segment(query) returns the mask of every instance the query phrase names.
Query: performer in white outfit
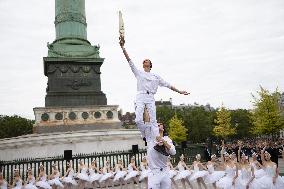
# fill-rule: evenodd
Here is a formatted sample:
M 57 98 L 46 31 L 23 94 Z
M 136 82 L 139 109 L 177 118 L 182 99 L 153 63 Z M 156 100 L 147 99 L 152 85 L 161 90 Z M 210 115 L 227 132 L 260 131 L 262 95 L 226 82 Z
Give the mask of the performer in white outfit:
M 88 173 L 88 166 L 84 164 L 83 160 L 80 160 L 79 163 L 79 167 L 78 172 L 80 173 L 77 173 L 77 177 L 79 180 L 78 182 L 79 186 L 78 184 L 79 189 L 84 189 L 84 188 L 86 184 L 89 180 L 89 177 L 87 171 Z
M 205 177 L 205 183 L 210 184 L 212 184 L 214 189 L 217 189 L 216 184 L 216 182 L 222 178 L 225 174 L 225 172 L 223 171 L 215 171 L 215 169 L 218 165 L 217 160 L 217 158 L 215 154 L 214 154 L 212 155 L 211 156 L 211 161 L 208 161 L 207 164 L 207 169 L 209 174 Z
M 177 174 L 177 172 L 173 166 L 171 162 L 171 159 L 169 155 L 167 162 L 167 167 L 169 171 L 169 176 L 171 180 L 172 185 L 177 189 L 178 189 L 178 187 L 174 179 L 174 178 Z
M 151 189 L 170 189 L 171 187 L 171 180 L 169 175 L 169 171 L 167 167 L 167 162 L 168 156 L 166 156 L 158 152 L 153 148 L 156 144 L 156 137 L 154 131 L 153 132 L 154 127 L 150 125 L 149 119 L 149 115 L 147 111 L 146 110 L 144 114 L 145 116 L 145 125 L 143 126 L 146 134 L 146 141 L 148 146 L 147 149 L 147 155 L 148 165 L 151 171 L 148 175 L 148 188 Z M 177 154 L 176 153 L 175 147 L 172 142 L 172 141 L 168 136 L 164 136 L 164 125 L 160 123 L 158 124 L 159 128 L 160 136 L 158 137 L 158 141 L 164 145 L 168 154 L 173 155 Z
M 256 179 L 260 178 L 265 175 L 265 171 L 261 168 L 263 167 L 257 160 L 257 155 L 258 157 L 257 153 L 254 152 L 252 155 L 252 162 L 251 160 L 250 164 L 254 169 L 254 174 Z
M 7 189 L 8 185 L 7 181 L 4 179 L 3 174 L 4 173 L 0 173 L 0 189 Z
M 183 153 L 180 157 L 180 160 L 176 168 L 178 169 L 178 174 L 175 176 L 174 180 L 179 181 L 177 180 L 181 180 L 181 181 L 183 188 L 183 189 L 187 189 L 186 188 L 185 182 L 186 183 L 191 187 L 189 188 L 193 189 L 193 187 L 189 181 L 189 179 L 188 181 L 189 176 L 193 173 L 191 172 L 189 167 L 187 167 L 186 163 L 184 161 L 184 156 Z
M 22 189 L 22 181 L 21 177 L 19 173 L 19 169 L 14 169 L 14 177 L 12 187 L 12 189 Z
M 284 179 L 280 176 L 279 175 L 279 171 L 276 164 L 270 160 L 271 156 L 266 150 L 265 152 L 265 147 L 261 152 L 261 158 L 263 166 L 264 172 L 265 170 L 265 175 L 257 180 L 258 185 L 258 189 L 283 189 L 284 187 Z
M 108 159 L 105 163 L 105 164 L 102 170 L 102 174 L 103 174 L 99 181 L 102 188 L 102 183 L 104 182 L 105 184 L 105 186 L 107 189 L 110 184 L 113 185 L 113 183 L 111 183 L 111 178 L 113 177 L 113 173 L 111 168 L 110 165 L 109 161 Z
M 145 155 L 142 159 L 141 164 L 140 162 L 140 167 L 141 173 L 139 179 L 139 181 L 141 182 L 141 186 L 143 181 L 144 182 L 146 183 L 146 188 L 148 188 L 148 175 L 150 171 L 149 167 L 148 166 L 147 158 Z
M 72 161 L 68 162 L 67 163 L 67 170 L 63 178 L 62 179 L 62 180 L 64 184 L 66 189 L 71 189 L 73 185 L 74 186 L 77 186 L 78 184 L 75 180 L 74 178 L 75 174 L 74 170 L 72 166 Z
M 204 177 L 209 174 L 207 170 L 206 172 L 206 167 L 204 166 L 203 165 L 200 161 L 201 159 L 201 155 L 199 154 L 197 154 L 195 158 L 196 158 L 196 162 L 195 160 L 192 165 L 193 169 L 193 171 L 189 178 L 189 181 L 193 181 L 197 180 L 198 185 L 200 189 L 201 189 L 201 183 L 205 189 L 207 189 L 207 186 L 205 185 L 203 177 Z M 199 169 L 204 169 L 202 170 Z
M 123 184 L 126 184 L 125 180 L 124 179 L 124 178 L 127 173 L 127 171 L 125 170 L 121 159 L 119 159 L 115 166 L 115 175 L 113 181 L 116 182 L 118 181 L 120 183 L 120 187 L 122 187 Z
M 95 189 L 97 184 L 99 187 L 100 185 L 99 181 L 102 176 L 102 175 L 97 165 L 96 159 L 95 161 L 94 159 L 91 163 L 91 167 L 89 169 L 89 181 Z
M 25 184 L 24 189 L 37 189 L 37 187 L 35 185 L 35 178 L 32 173 L 32 169 L 29 167 L 27 171 L 28 173 L 27 179 Z
M 238 160 L 237 156 L 235 152 L 232 152 L 230 156 L 231 161 L 232 161 L 236 164 L 238 164 Z
M 64 188 L 64 186 L 61 182 L 59 178 L 60 177 L 60 173 L 56 164 L 53 164 L 52 167 L 52 173 L 49 177 L 49 181 L 48 182 L 52 187 L 54 189 L 60 188 Z
M 47 181 L 47 176 L 44 169 L 44 166 L 41 164 L 39 167 L 40 172 L 39 173 L 37 180 L 36 185 L 37 186 L 41 189 L 50 189 L 52 188 Z
M 255 178 L 254 172 L 254 168 L 249 164 L 248 160 L 248 156 L 247 156 L 244 154 L 243 153 L 240 157 L 241 147 L 240 145 L 238 152 L 238 159 L 240 160 L 239 167 L 240 173 L 237 179 L 236 184 L 236 189 L 249 189 L 247 188 L 253 189 L 257 189 L 257 184 Z
M 143 116 L 144 108 L 147 107 L 150 119 L 150 123 L 152 123 L 148 125 L 157 128 L 152 131 L 155 137 L 159 136 L 159 131 L 157 127 L 156 113 L 156 109 L 154 95 L 157 92 L 158 86 L 166 87 L 181 94 L 188 95 L 187 91 L 181 91 L 177 89 L 173 86 L 166 82 L 159 76 L 156 74 L 150 73 L 152 66 L 152 62 L 148 59 L 143 60 L 143 71 L 137 69 L 133 62 L 131 60 L 126 51 L 124 47 L 125 41 L 122 35 L 120 38 L 120 45 L 127 60 L 131 69 L 135 76 L 137 80 L 137 92 L 136 101 L 135 114 L 136 116 L 135 121 L 137 126 L 141 132 L 143 138 L 145 135 L 145 129 L 143 120 Z
M 238 176 L 238 169 L 234 161 L 231 160 L 230 155 L 222 150 L 221 153 L 221 159 L 223 164 L 222 166 L 226 174 L 225 176 L 218 181 L 216 182 L 216 186 L 222 189 L 234 189 L 235 187 L 235 183 Z
M 133 157 L 135 156 L 131 157 L 130 163 L 129 163 L 127 171 L 127 176 L 126 174 L 125 180 L 126 182 L 130 181 L 132 184 L 132 188 L 134 188 L 134 183 L 135 181 L 138 185 L 139 182 L 137 176 L 139 175 L 139 171 L 135 164 L 135 157 Z

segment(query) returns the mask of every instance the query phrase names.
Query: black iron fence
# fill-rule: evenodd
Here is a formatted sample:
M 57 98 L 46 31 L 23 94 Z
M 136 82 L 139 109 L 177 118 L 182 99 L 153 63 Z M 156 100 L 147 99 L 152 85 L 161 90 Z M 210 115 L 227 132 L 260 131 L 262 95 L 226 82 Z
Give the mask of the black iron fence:
M 39 169 L 40 165 L 43 165 L 45 169 L 47 175 L 51 174 L 52 170 L 52 165 L 55 164 L 57 165 L 62 177 L 67 169 L 67 162 L 70 160 L 66 160 L 62 155 L 57 157 L 37 159 L 22 159 L 11 161 L 0 161 L 0 169 L 2 172 L 4 177 L 10 184 L 13 180 L 13 176 L 14 169 L 18 169 L 23 180 L 26 180 L 27 176 L 27 171 L 29 167 L 31 168 L 35 177 L 37 177 L 39 173 Z M 72 156 L 72 165 L 75 171 L 78 172 L 80 159 L 87 165 L 90 165 L 93 160 L 96 160 L 98 167 L 103 167 L 106 160 L 109 160 L 111 166 L 113 167 L 120 158 L 126 167 L 129 163 L 132 156 L 135 156 L 136 165 L 139 166 L 142 159 L 146 154 L 146 150 L 143 149 L 134 154 L 132 151 L 118 151 L 98 153 L 86 154 L 77 154 Z M 184 154 L 185 158 L 185 162 L 189 164 L 192 162 L 196 154 L 200 154 L 203 155 L 203 147 L 196 145 L 188 148 L 184 148 L 176 147 L 177 154 L 173 156 L 171 160 L 173 165 L 176 165 L 178 163 L 180 155 Z

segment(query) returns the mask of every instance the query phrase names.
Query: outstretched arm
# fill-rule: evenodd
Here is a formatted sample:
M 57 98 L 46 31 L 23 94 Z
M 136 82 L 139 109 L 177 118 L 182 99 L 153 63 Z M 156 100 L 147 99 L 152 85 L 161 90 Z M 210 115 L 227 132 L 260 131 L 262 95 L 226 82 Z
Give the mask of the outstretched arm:
M 222 142 L 222 146 L 220 154 L 221 152 L 221 162 L 224 163 L 225 161 L 224 157 L 225 147 L 225 143 L 223 139 Z
M 166 87 L 172 90 L 181 94 L 187 95 L 191 93 L 189 93 L 185 91 L 181 91 L 177 89 L 177 88 L 173 86 L 169 83 L 164 80 L 159 76 L 157 76 L 159 81 L 159 86 Z
M 125 41 L 124 37 L 120 36 L 119 39 L 120 40 L 119 43 L 123 51 L 123 53 L 128 62 L 131 60 L 124 46 L 125 42 Z
M 176 88 L 173 86 L 171 86 L 170 89 L 174 91 L 180 93 L 178 94 L 189 95 L 190 93 L 186 91 L 181 91 Z
M 139 71 L 133 63 L 130 58 L 124 46 L 125 42 L 125 41 L 124 37 L 120 36 L 119 39 L 120 40 L 119 43 L 123 51 L 124 55 L 128 62 L 131 69 L 135 76 L 136 78 L 139 74 Z
M 242 145 L 240 141 L 238 141 L 239 148 L 238 151 L 238 159 L 240 162 L 241 158 L 241 153 Z
M 261 157 L 262 165 L 264 165 L 266 161 L 264 155 L 266 147 L 266 145 L 261 151 Z
M 253 166 L 252 168 L 251 166 L 251 171 L 252 175 L 250 180 L 248 182 L 246 186 L 246 188 L 249 188 L 250 183 L 252 182 L 255 177 L 254 170 Z

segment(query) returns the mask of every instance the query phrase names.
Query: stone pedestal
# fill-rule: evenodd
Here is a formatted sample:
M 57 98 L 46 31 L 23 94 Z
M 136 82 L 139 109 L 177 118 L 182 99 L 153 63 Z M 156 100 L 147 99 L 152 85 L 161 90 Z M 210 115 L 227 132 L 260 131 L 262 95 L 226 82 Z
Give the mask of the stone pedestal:
M 73 58 L 59 57 L 44 57 L 44 74 L 48 77 L 48 81 L 46 91 L 45 103 L 45 107 L 68 106 L 72 107 L 76 106 L 97 105 L 107 105 L 107 99 L 105 94 L 101 91 L 100 68 L 103 62 L 103 58 L 79 58 L 71 57 Z M 83 49 L 76 47 L 78 48 L 76 52 L 78 52 Z M 62 48 L 65 50 L 68 48 Z
M 70 107 L 42 107 L 34 108 L 35 120 L 34 129 L 34 133 L 64 132 L 71 131 L 87 130 L 116 129 L 121 129 L 121 123 L 118 117 L 117 105 L 103 105 L 101 106 L 92 106 Z

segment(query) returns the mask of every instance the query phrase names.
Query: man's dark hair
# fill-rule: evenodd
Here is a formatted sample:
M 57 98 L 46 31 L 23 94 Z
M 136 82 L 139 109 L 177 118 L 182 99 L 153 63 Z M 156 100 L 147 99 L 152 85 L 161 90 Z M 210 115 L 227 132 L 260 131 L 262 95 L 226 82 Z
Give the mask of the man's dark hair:
M 163 135 L 164 136 L 168 136 L 168 133 L 166 128 L 167 128 L 166 124 L 162 123 L 163 125 L 163 130 L 164 128 Z
M 150 62 L 150 68 L 152 68 L 152 63 L 150 59 L 145 59 L 143 62 L 143 63 L 147 60 Z

